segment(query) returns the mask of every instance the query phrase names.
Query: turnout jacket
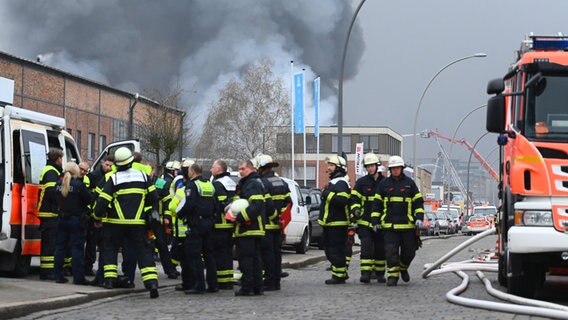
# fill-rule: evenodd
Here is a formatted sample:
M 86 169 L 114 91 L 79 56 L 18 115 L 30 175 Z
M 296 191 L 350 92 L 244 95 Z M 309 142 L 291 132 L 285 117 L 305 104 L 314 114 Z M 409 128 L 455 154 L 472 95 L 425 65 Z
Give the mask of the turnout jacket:
M 350 203 L 350 208 L 351 212 L 356 208 L 360 210 L 360 216 L 356 221 L 359 226 L 364 226 L 372 228 L 371 214 L 373 210 L 373 205 L 379 184 L 385 178 L 380 174 L 376 181 L 372 175 L 365 175 L 357 180 L 355 186 L 351 192 Z
M 350 226 L 349 211 L 350 187 L 344 173 L 337 173 L 330 181 L 321 194 L 321 206 L 318 221 L 320 225 L 325 227 L 342 226 Z
M 39 182 L 40 186 L 38 209 L 38 216 L 41 218 L 54 218 L 58 216 L 58 213 L 56 199 L 56 184 L 59 180 L 61 176 L 62 168 L 53 162 L 48 160 L 47 164 L 43 168 L 41 173 Z
M 415 229 L 415 220 L 423 220 L 424 211 L 422 194 L 419 191 L 415 183 L 412 179 L 401 173 L 401 175 L 397 180 L 393 176 L 384 179 L 379 185 L 372 215 L 373 224 L 380 224 L 382 229 L 389 229 L 400 230 Z
M 231 230 L 233 229 L 233 224 L 225 219 L 225 215 L 224 208 L 228 205 L 235 199 L 236 195 L 236 184 L 230 177 L 230 173 L 225 172 L 221 174 L 213 177 L 213 185 L 215 189 L 215 212 L 214 217 L 215 229 L 220 230 L 220 229 Z
M 277 176 L 271 171 L 260 177 L 266 192 L 265 196 L 266 216 L 267 221 L 266 226 L 266 230 L 281 230 L 280 221 L 280 217 L 282 213 L 286 208 L 287 204 L 292 202 L 290 190 L 287 183 L 282 179 Z
M 98 221 L 105 219 L 104 221 L 111 224 L 142 225 L 146 225 L 146 220 L 145 207 L 151 207 L 153 211 L 157 209 L 157 193 L 155 187 L 151 182 L 146 174 L 136 169 L 128 168 L 128 169 L 119 171 L 110 175 L 97 199 L 93 218 Z M 112 207 L 108 207 L 112 202 Z
M 265 231 L 264 222 L 266 221 L 265 210 L 265 191 L 259 175 L 258 173 L 254 172 L 240 180 L 237 189 L 239 198 L 245 199 L 249 202 L 249 206 L 237 215 L 236 220 L 236 225 L 234 233 L 234 237 L 261 237 L 265 236 Z

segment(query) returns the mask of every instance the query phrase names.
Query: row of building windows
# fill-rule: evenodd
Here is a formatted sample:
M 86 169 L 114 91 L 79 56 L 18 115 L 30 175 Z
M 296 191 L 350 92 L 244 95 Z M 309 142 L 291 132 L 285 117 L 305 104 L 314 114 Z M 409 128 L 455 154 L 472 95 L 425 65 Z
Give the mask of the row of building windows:
M 345 153 L 355 153 L 355 143 L 363 142 L 365 152 L 371 152 L 395 155 L 401 155 L 401 142 L 390 135 L 384 134 L 370 135 L 353 134 L 349 135 L 343 135 L 342 148 Z M 338 135 L 334 134 L 321 134 L 319 141 L 319 149 L 320 153 L 338 153 Z M 282 153 L 289 153 L 291 149 L 290 133 L 279 133 L 277 136 L 277 152 Z M 317 140 L 315 136 L 311 135 L 306 135 L 306 153 L 317 153 Z M 303 152 L 303 135 L 295 135 L 295 148 L 296 152 Z
M 87 159 L 91 160 L 95 159 L 96 155 L 96 143 L 95 145 L 96 138 L 96 134 L 89 131 L 87 142 Z M 75 135 L 75 140 L 78 150 L 81 151 L 83 147 L 82 136 L 82 130 L 76 130 Z M 98 140 L 99 151 L 103 149 L 107 144 L 107 139 L 106 135 L 99 135 L 99 142 Z M 73 129 L 66 129 L 72 136 L 73 134 Z

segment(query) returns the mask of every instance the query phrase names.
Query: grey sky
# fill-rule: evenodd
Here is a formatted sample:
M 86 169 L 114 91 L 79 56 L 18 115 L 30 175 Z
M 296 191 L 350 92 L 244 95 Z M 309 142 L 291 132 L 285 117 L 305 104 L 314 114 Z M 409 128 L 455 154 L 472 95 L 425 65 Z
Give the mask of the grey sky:
M 485 91 L 488 80 L 503 76 L 513 59 L 513 52 L 519 48 L 521 39 L 530 32 L 543 34 L 568 33 L 567 17 L 568 1 L 560 0 L 536 2 L 513 0 L 492 1 L 488 0 L 467 1 L 445 0 L 411 0 L 389 1 L 367 0 L 359 15 L 366 47 L 359 68 L 359 73 L 344 86 L 345 125 L 386 125 L 402 134 L 412 133 L 414 117 L 422 91 L 438 70 L 455 59 L 479 52 L 486 52 L 489 57 L 470 59 L 459 62 L 443 71 L 430 86 L 423 101 L 416 130 L 437 129 L 445 135 L 451 136 L 460 120 L 471 110 L 486 103 L 488 97 Z M 485 131 L 485 109 L 481 109 L 469 116 L 459 129 L 457 137 L 467 139 L 472 145 Z M 480 153 L 491 163 L 497 158 L 497 152 L 490 153 L 496 145 L 496 135 L 490 134 L 478 143 Z M 437 147 L 434 139 L 424 139 L 417 137 L 417 157 L 436 157 Z M 404 152 L 406 162 L 412 161 L 412 137 L 404 138 L 405 145 Z M 469 155 L 464 147 L 454 146 L 453 154 L 466 160 Z M 360 1 L 353 0 L 354 7 Z
M 72 1 L 24 1 L 8 0 L 0 3 L 0 19 L 5 22 L 0 32 L 0 50 L 33 60 L 41 53 L 43 63 L 133 92 L 165 87 L 178 81 L 184 89 L 183 105 L 195 106 L 206 115 L 207 106 L 230 77 L 240 75 L 248 64 L 268 56 L 275 61 L 275 73 L 289 80 L 291 59 L 295 60 L 297 69 L 307 68 L 307 82 L 319 74 L 322 78 L 322 124 L 333 124 L 337 104 L 336 91 L 343 40 L 353 11 L 360 0 L 242 0 L 144 1 L 122 0 Z M 568 11 L 568 0 L 551 0 L 539 2 L 515 1 L 404 0 L 396 1 L 367 0 L 358 18 L 350 43 L 346 69 L 346 84 L 344 88 L 344 124 L 350 125 L 388 126 L 402 134 L 411 133 L 414 116 L 421 93 L 429 80 L 441 67 L 454 60 L 478 52 L 487 52 L 488 58 L 462 61 L 448 68 L 433 82 L 424 99 L 418 122 L 418 130 L 435 129 L 446 135 L 451 135 L 460 119 L 472 109 L 486 103 L 485 87 L 488 80 L 504 75 L 521 40 L 528 32 L 545 33 L 567 32 L 565 15 Z M 485 110 L 479 110 L 467 119 L 456 137 L 468 139 L 472 145 L 485 131 Z M 437 150 L 434 139 L 418 139 L 418 158 L 435 157 Z M 495 145 L 495 135 L 490 135 L 480 143 L 480 153 L 487 156 Z M 406 138 L 404 154 L 407 161 L 412 159 L 412 138 Z M 463 147 L 453 147 L 454 155 L 466 159 L 467 155 Z M 306 123 L 311 124 L 313 111 L 308 101 Z M 311 99 L 310 86 L 306 98 Z M 489 163 L 497 156 L 494 151 Z

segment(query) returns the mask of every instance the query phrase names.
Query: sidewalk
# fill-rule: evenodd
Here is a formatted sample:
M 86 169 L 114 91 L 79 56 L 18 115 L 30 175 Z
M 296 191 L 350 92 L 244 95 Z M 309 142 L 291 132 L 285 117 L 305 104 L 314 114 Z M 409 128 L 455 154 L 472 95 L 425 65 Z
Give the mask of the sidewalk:
M 41 281 L 37 273 L 22 279 L 0 278 L 0 319 L 7 319 L 21 317 L 35 312 L 72 306 L 100 299 L 129 293 L 145 291 L 139 273 L 136 277 L 136 287 L 132 289 L 115 289 L 109 290 L 99 287 L 68 284 L 58 284 L 53 281 Z M 295 269 L 326 260 L 324 251 L 311 248 L 306 254 L 296 254 L 289 251 L 283 251 L 283 258 L 282 267 Z M 181 282 L 180 278 L 174 280 L 170 279 L 163 273 L 161 266 L 157 261 L 160 288 L 171 287 Z

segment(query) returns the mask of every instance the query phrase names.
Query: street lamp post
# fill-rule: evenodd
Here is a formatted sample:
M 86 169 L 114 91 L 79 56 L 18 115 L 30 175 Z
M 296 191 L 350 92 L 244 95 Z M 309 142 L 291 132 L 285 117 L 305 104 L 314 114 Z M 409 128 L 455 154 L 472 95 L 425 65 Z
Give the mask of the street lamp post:
M 473 150 L 481 140 L 481 139 L 485 137 L 490 132 L 486 132 L 481 136 L 478 139 L 474 144 L 470 153 L 468 161 L 467 170 L 467 174 L 466 193 L 467 193 L 466 198 L 466 209 L 469 210 L 470 203 L 470 199 L 469 194 L 470 193 L 469 189 L 470 165 L 473 153 Z
M 452 151 L 453 145 L 456 140 L 455 139 L 457 132 L 465 120 L 474 112 L 487 106 L 488 105 L 484 104 L 475 108 L 470 111 L 463 117 L 462 118 L 459 123 L 456 127 L 453 133 L 451 140 L 450 149 L 448 154 L 451 162 Z M 451 187 L 451 178 L 448 182 L 448 191 L 450 191 Z M 444 199 L 444 200 L 448 205 L 449 206 L 449 201 L 445 201 L 450 199 Z M 466 194 L 465 197 L 469 197 L 469 194 Z M 449 198 L 449 193 L 448 196 Z
M 338 90 L 338 122 L 337 120 L 338 128 L 338 153 L 341 154 L 343 150 L 342 145 L 343 147 L 343 89 L 344 71 L 347 49 L 350 36 L 354 23 L 359 12 L 366 0 L 361 0 L 354 13 L 351 22 L 345 39 L 340 70 Z
M 475 53 L 475 54 L 463 57 L 455 60 L 449 63 L 444 66 L 431 78 L 426 86 L 423 91 L 420 98 L 417 109 L 415 113 L 413 128 L 413 134 L 416 134 L 417 126 L 417 122 L 419 113 L 423 99 L 428 89 L 432 83 L 437 77 L 439 74 L 452 65 L 464 60 L 472 58 L 482 58 L 488 55 L 485 53 Z M 416 136 L 413 136 L 413 158 L 412 165 L 416 167 Z

